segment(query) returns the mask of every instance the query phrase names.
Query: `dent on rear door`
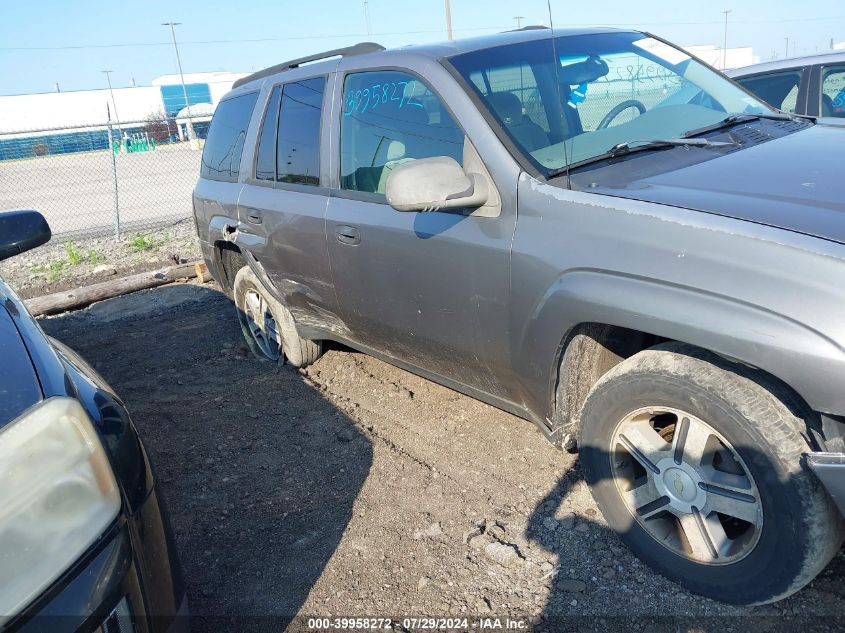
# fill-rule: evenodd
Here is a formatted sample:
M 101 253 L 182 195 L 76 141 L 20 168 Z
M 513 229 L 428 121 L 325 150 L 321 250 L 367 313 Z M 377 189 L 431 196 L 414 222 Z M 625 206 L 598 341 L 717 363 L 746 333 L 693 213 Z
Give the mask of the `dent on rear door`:
M 343 330 L 338 314 L 326 250 L 325 215 L 328 197 L 323 189 L 310 193 L 247 184 L 241 196 L 240 208 L 243 218 L 251 210 L 260 210 L 262 221 L 259 226 L 245 221 L 249 231 L 262 234 L 265 243 L 250 250 L 260 265 L 264 268 L 286 306 L 290 309 L 298 325 L 331 330 Z
M 343 321 L 339 318 L 326 248 L 325 217 L 328 195 L 325 147 L 328 132 L 320 119 L 331 106 L 332 76 L 316 75 L 309 76 L 304 73 L 285 75 L 284 81 L 272 87 L 260 132 L 255 138 L 256 159 L 239 200 L 240 229 L 257 237 L 250 251 L 268 276 L 300 328 L 314 327 L 326 331 L 344 332 Z M 264 128 L 269 129 L 268 166 L 264 166 Z M 273 112 L 273 103 L 279 104 L 280 110 Z

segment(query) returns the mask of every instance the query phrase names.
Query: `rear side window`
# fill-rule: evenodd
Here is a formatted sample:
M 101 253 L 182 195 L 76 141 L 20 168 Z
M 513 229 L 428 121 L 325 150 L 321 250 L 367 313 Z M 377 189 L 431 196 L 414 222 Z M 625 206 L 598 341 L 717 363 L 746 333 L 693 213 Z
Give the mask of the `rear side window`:
M 823 68 L 822 76 L 821 115 L 832 117 L 845 117 L 845 66 Z
M 276 142 L 281 86 L 276 86 L 272 92 L 265 112 L 259 137 L 255 173 L 255 178 L 259 180 L 274 181 L 276 171 Z
M 208 179 L 233 182 L 238 180 L 242 152 L 246 133 L 257 99 L 258 93 L 250 93 L 221 101 L 214 114 L 203 152 L 201 168 L 201 176 Z
M 320 128 L 325 78 L 320 77 L 284 84 L 282 91 L 278 130 L 276 169 L 276 179 L 280 182 L 313 185 L 319 185 L 320 168 Z
M 440 100 L 427 86 L 414 76 L 398 71 L 379 71 L 351 74 L 345 79 L 340 148 L 341 154 L 341 185 L 344 189 L 381 194 L 385 193 L 387 177 L 396 166 L 410 160 L 440 156 L 452 157 L 459 163 L 463 162 L 463 133 Z
M 765 74 L 736 79 L 736 81 L 771 105 L 786 112 L 796 113 L 797 99 L 802 74 L 800 68 L 789 71 Z

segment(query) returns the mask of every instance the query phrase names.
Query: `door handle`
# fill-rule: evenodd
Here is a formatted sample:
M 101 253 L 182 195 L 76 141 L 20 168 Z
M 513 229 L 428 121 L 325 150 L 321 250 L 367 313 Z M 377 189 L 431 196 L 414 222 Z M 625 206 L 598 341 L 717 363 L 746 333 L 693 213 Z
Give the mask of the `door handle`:
M 344 244 L 355 245 L 359 244 L 361 240 L 360 231 L 355 227 L 344 225 L 337 225 L 335 229 L 336 238 L 339 242 Z
M 249 223 L 256 224 L 261 224 L 263 221 L 263 217 L 262 213 L 258 210 L 253 208 L 246 208 L 246 218 Z

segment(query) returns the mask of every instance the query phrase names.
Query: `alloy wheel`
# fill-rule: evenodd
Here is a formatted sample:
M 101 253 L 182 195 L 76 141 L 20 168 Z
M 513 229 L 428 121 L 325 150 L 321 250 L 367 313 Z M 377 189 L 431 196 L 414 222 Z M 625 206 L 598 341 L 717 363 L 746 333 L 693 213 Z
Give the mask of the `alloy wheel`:
M 249 332 L 263 354 L 270 360 L 275 362 L 280 359 L 282 346 L 277 324 L 268 303 L 260 294 L 253 290 L 248 290 L 244 296 L 244 312 L 246 316 Z
M 630 513 L 652 538 L 675 553 L 696 562 L 711 565 L 733 563 L 748 555 L 758 543 L 763 524 L 763 509 L 757 486 L 743 460 L 729 442 L 708 423 L 684 411 L 665 407 L 646 407 L 628 414 L 616 427 L 610 447 L 611 466 L 617 489 Z

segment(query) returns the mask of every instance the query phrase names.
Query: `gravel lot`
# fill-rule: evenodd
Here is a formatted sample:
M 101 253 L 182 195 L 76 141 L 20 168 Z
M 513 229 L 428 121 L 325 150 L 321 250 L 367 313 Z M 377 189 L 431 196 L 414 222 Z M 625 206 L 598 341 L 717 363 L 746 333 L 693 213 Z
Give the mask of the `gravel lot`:
M 0 210 L 37 209 L 45 215 L 55 234 L 111 234 L 114 229 L 113 217 L 115 180 L 111 152 L 103 151 L 63 154 L 23 160 L 0 161 Z M 160 226 L 170 222 L 185 219 L 191 215 L 191 194 L 199 173 L 201 152 L 192 150 L 186 142 L 171 146 L 159 146 L 155 151 L 115 155 L 116 163 L 120 220 L 124 230 L 133 230 L 138 227 Z
M 359 353 L 336 347 L 305 373 L 260 362 L 247 354 L 230 301 L 211 285 L 170 286 L 104 302 L 86 310 L 42 321 L 47 331 L 84 354 L 126 400 L 153 459 L 170 512 L 187 577 L 195 630 L 273 630 L 306 628 L 307 621 L 293 616 L 467 616 L 471 624 L 479 617 L 521 618 L 544 630 L 671 630 L 676 631 L 841 630 L 845 611 L 844 560 L 841 554 L 806 590 L 776 605 L 738 609 L 692 595 L 642 566 L 605 526 L 580 476 L 576 457 L 554 450 L 532 424 Z

